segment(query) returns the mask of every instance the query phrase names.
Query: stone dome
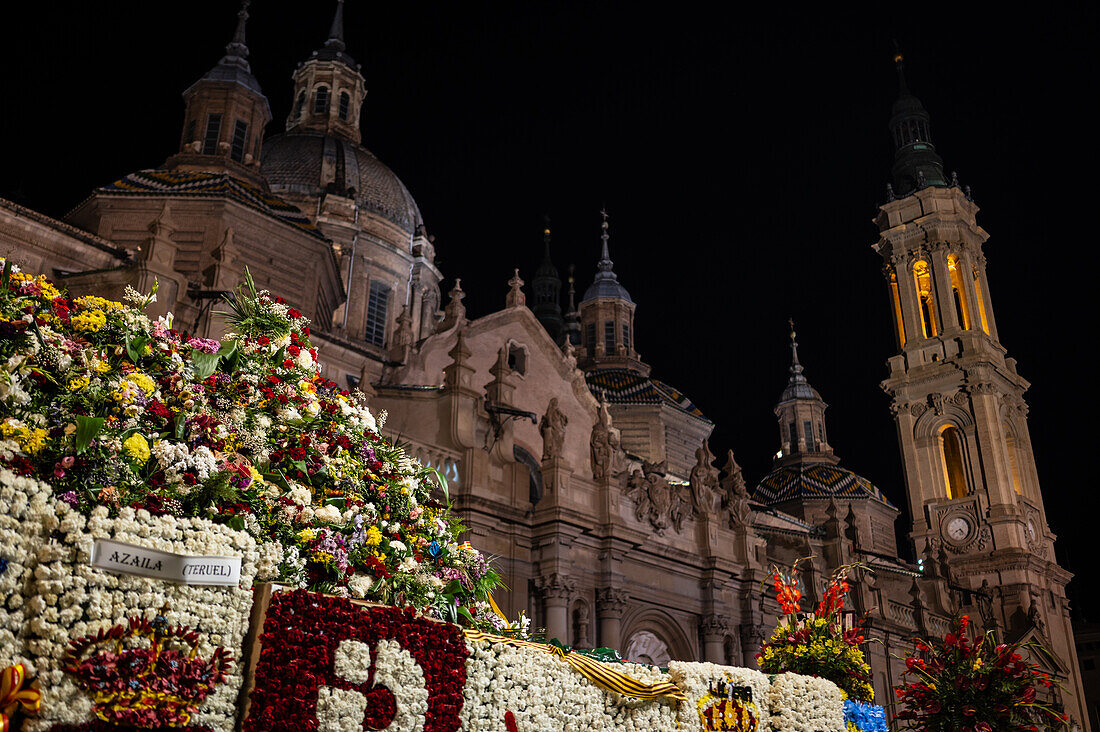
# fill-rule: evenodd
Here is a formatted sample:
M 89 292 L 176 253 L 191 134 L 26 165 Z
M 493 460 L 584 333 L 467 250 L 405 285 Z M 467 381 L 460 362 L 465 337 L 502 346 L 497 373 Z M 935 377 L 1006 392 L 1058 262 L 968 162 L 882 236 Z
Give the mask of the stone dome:
M 353 190 L 359 207 L 386 219 L 412 235 L 422 220 L 417 204 L 408 190 L 395 173 L 364 147 L 342 137 L 312 133 L 296 133 L 273 136 L 264 141 L 260 169 L 274 193 L 319 196 L 331 185 L 340 193 Z M 322 180 L 322 171 L 332 169 L 332 184 Z

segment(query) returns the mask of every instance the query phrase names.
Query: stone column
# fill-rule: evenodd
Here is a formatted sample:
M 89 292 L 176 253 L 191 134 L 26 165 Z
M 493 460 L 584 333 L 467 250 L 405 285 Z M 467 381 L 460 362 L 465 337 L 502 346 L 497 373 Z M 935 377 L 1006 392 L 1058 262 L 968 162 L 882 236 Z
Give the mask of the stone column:
M 941 243 L 936 245 L 932 253 L 931 258 L 935 291 L 942 331 L 946 332 L 961 329 L 962 325 L 958 321 L 958 316 L 956 311 L 947 260 L 946 244 Z
M 984 255 L 980 255 L 976 256 L 978 268 L 978 277 L 981 288 L 983 305 L 990 336 L 999 341 L 998 335 L 986 271 L 986 261 Z
M 717 614 L 709 614 L 700 619 L 700 628 L 703 639 L 704 660 L 716 664 L 725 664 L 725 659 L 724 639 L 728 632 L 728 623 L 725 617 Z
M 924 339 L 920 318 L 918 298 L 912 272 L 911 265 L 906 255 L 898 254 L 891 258 L 898 284 L 900 302 L 907 343 Z
M 625 591 L 615 588 L 602 588 L 597 591 L 596 607 L 599 624 L 599 637 L 598 642 L 600 646 L 621 650 L 621 618 L 626 606 L 628 597 Z
M 545 611 L 547 639 L 557 638 L 564 644 L 569 644 L 569 614 L 568 609 L 570 598 L 574 594 L 575 584 L 566 577 L 557 573 L 538 578 L 535 584 L 543 599 Z

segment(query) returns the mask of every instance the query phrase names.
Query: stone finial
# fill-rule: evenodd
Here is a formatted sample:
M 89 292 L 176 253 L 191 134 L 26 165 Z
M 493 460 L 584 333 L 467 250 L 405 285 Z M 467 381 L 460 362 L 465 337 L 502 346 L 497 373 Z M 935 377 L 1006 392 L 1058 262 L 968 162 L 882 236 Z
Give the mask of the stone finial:
M 518 267 L 514 271 L 513 277 L 509 280 L 510 290 L 507 296 L 506 305 L 508 308 L 521 307 L 525 306 L 525 295 L 522 289 L 524 282 L 520 276 Z
M 445 331 L 456 325 L 463 323 L 466 319 L 466 309 L 462 302 L 465 296 L 465 292 L 461 289 L 461 278 L 456 278 L 454 286 L 449 293 L 449 301 L 445 308 L 443 320 L 439 324 L 437 331 Z
M 956 171 L 952 171 L 950 185 L 955 188 L 959 188 L 960 186 L 958 175 Z
M 237 15 L 237 23 L 233 39 L 226 47 L 226 55 L 245 58 L 250 54 L 246 44 L 246 24 L 249 17 L 248 10 L 251 0 L 243 0 Z
M 886 202 L 892 202 L 897 200 L 895 192 L 893 187 L 891 183 L 886 183 Z

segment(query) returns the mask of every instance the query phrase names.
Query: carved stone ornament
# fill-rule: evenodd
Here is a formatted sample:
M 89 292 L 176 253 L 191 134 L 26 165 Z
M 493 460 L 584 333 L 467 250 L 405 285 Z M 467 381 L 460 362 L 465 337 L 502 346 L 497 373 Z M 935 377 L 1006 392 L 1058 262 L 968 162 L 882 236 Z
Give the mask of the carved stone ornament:
M 944 412 L 944 404 L 945 400 L 943 394 L 935 392 L 928 396 L 929 403 L 936 415 L 942 415 Z
M 548 575 L 538 577 L 535 582 L 536 588 L 542 597 L 545 599 L 569 600 L 576 592 L 576 584 L 569 578 L 559 573 L 553 573 Z
M 909 405 L 909 410 L 913 417 L 918 418 L 928 411 L 929 408 L 927 404 L 923 402 L 914 402 Z
M 669 511 L 669 515 L 672 521 L 674 528 L 677 533 L 682 533 L 684 520 L 693 513 L 691 491 L 689 485 L 681 483 L 670 484 L 671 494 L 671 503 Z
M 704 636 L 718 636 L 725 635 L 729 629 L 729 620 L 726 616 L 718 614 L 709 614 L 700 618 L 699 625 L 700 630 Z
M 673 491 L 664 474 L 666 465 L 664 461 L 653 463 L 643 460 L 642 469 L 634 468 L 628 479 L 627 496 L 635 502 L 635 519 L 641 522 L 648 521 L 654 529 L 658 536 L 663 536 L 670 525 L 670 517 L 673 500 Z
M 616 588 L 599 588 L 596 592 L 596 604 L 597 612 L 600 617 L 621 617 L 626 608 L 629 597 L 626 591 Z
M 543 461 L 554 459 L 562 456 L 565 436 L 565 430 L 569 420 L 559 407 L 557 397 L 552 397 L 549 402 L 546 412 L 541 419 L 539 428 L 543 441 Z

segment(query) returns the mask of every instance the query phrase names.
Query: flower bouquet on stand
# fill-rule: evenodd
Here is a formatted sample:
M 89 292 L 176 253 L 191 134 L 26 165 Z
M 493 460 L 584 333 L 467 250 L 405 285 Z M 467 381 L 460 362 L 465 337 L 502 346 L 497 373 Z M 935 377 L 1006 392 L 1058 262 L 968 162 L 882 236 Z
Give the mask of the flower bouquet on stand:
M 764 673 L 777 674 L 787 672 L 824 678 L 836 684 L 844 695 L 844 716 L 848 732 L 883 732 L 887 729 L 884 708 L 874 704 L 874 691 L 870 681 L 870 668 L 860 647 L 865 641 L 860 622 L 844 612 L 844 600 L 849 590 L 847 579 L 850 571 L 858 565 L 846 565 L 836 570 L 826 586 L 821 600 L 814 612 L 801 612 L 802 593 L 798 586 L 797 561 L 788 575 L 775 569 L 771 576 L 779 604 L 783 614 L 769 640 L 765 642 L 757 656 L 757 661 Z
M 1060 729 L 1067 725 L 1066 717 L 1039 700 L 1038 688 L 1051 689 L 1054 683 L 1047 674 L 1023 658 L 1020 651 L 1028 647 L 1043 652 L 1036 644 L 998 644 L 991 631 L 970 639 L 968 635 L 969 617 L 962 615 L 942 641 L 928 642 L 916 639 L 913 651 L 905 658 L 907 682 L 895 688 L 895 693 L 904 708 L 896 718 L 906 720 L 909 728 L 937 732 L 1036 732 L 1040 729 Z

